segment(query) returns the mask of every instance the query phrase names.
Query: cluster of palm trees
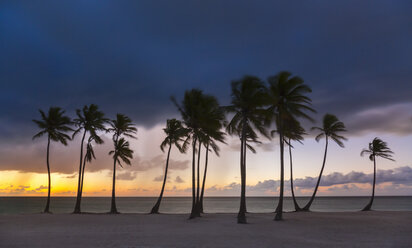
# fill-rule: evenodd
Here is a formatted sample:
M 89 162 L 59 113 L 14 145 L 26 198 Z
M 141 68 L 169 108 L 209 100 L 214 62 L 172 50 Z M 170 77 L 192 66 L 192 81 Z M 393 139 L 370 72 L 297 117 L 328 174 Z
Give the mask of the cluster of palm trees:
M 58 142 L 65 145 L 78 134 L 82 135 L 80 147 L 80 156 L 77 193 L 76 202 L 73 213 L 81 213 L 81 202 L 83 190 L 86 163 L 90 163 L 95 157 L 93 146 L 104 143 L 103 139 L 98 134 L 102 132 L 112 133 L 113 149 L 109 153 L 113 158 L 114 163 L 113 170 L 112 199 L 110 213 L 118 213 L 116 208 L 115 195 L 116 164 L 122 166 L 121 162 L 130 165 L 130 161 L 133 157 L 133 152 L 130 148 L 129 142 L 123 137 L 135 138 L 137 130 L 130 118 L 122 114 L 117 114 L 115 119 L 112 120 L 105 118 L 104 113 L 98 109 L 97 105 L 92 104 L 76 111 L 77 118 L 73 119 L 65 115 L 65 111 L 58 107 L 51 107 L 46 115 L 45 111 L 39 110 L 41 116 L 41 120 L 33 120 L 41 130 L 41 131 L 34 136 L 33 139 L 46 135 L 48 140 L 47 147 L 48 190 L 48 194 L 46 206 L 44 210 L 45 213 L 50 213 L 50 202 L 51 180 L 49 157 L 50 145 L 50 141 Z M 87 140 L 86 149 L 84 147 L 85 140 Z M 70 137 L 69 132 L 73 132 Z M 76 129 L 72 129 L 73 125 Z
M 158 214 L 166 183 L 171 151 L 174 146 L 183 154 L 191 147 L 192 157 L 192 205 L 190 218 L 200 217 L 203 212 L 203 201 L 207 171 L 209 152 L 213 152 L 219 157 L 219 143 L 225 144 L 226 133 L 239 138 L 240 142 L 240 164 L 241 186 L 240 206 L 237 218 L 238 223 L 247 223 L 246 216 L 246 160 L 247 150 L 256 153 L 252 143 L 261 143 L 260 137 L 271 139 L 278 135 L 280 167 L 280 177 L 279 200 L 276 209 L 275 220 L 282 220 L 284 191 L 284 152 L 285 144 L 289 149 L 290 173 L 291 189 L 294 206 L 296 211 L 309 211 L 318 190 L 326 161 L 329 141 L 333 141 L 343 148 L 346 138 L 341 134 L 347 131 L 344 124 L 335 116 L 327 113 L 323 118 L 322 126 L 312 128 L 313 131 L 319 131 L 315 141 L 325 140 L 325 148 L 323 162 L 314 191 L 309 201 L 304 207 L 300 207 L 295 197 L 293 183 L 292 142 L 302 142 L 306 133 L 299 120 L 314 121 L 310 114 L 316 112 L 311 106 L 311 100 L 309 96 L 311 89 L 301 78 L 283 70 L 276 75 L 268 78 L 267 83 L 254 76 L 246 76 L 239 80 L 233 81 L 231 85 L 231 102 L 229 106 L 221 106 L 216 98 L 197 89 L 193 89 L 185 92 L 183 99 L 180 103 L 173 96 L 171 99 L 181 115 L 181 120 L 173 119 L 168 119 L 164 130 L 166 137 L 160 147 L 163 152 L 167 148 L 167 157 L 163 182 L 159 197 L 151 211 L 154 214 Z M 121 161 L 129 165 L 133 153 L 124 137 L 134 138 L 137 130 L 127 116 L 118 113 L 115 120 L 107 120 L 95 104 L 76 111 L 77 118 L 71 121 L 60 108 L 50 108 L 48 115 L 41 111 L 42 121 L 33 121 L 43 130 L 33 138 L 41 137 L 44 133 L 48 135 L 47 156 L 47 165 L 49 176 L 49 185 L 48 198 L 45 212 L 49 212 L 50 192 L 50 179 L 49 152 L 50 140 L 64 144 L 78 133 L 83 133 L 81 144 L 77 200 L 74 213 L 80 213 L 80 206 L 82 194 L 85 164 L 94 159 L 93 144 L 102 144 L 103 140 L 98 136 L 98 132 L 104 131 L 112 133 L 114 148 L 110 153 L 113 157 L 114 164 L 111 213 L 117 213 L 115 201 L 115 186 L 116 164 L 121 165 Z M 370 160 L 374 162 L 374 176 L 372 197 L 369 203 L 363 210 L 370 210 L 374 199 L 376 171 L 376 156 L 392 160 L 392 152 L 382 140 L 375 138 L 361 154 L 369 154 Z M 202 177 L 201 176 L 201 152 L 203 148 L 205 155 Z M 72 123 L 77 128 L 71 137 L 66 134 L 72 131 Z M 85 155 L 83 157 L 83 144 L 88 136 Z M 230 116 L 229 122 L 225 119 Z M 105 128 L 108 123 L 110 128 Z

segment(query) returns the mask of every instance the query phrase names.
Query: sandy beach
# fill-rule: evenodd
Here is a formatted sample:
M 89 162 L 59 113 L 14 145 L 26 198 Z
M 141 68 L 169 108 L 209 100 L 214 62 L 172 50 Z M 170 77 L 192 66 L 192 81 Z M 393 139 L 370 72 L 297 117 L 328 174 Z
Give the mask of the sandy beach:
M 273 221 L 273 214 L 248 214 L 248 220 L 250 224 L 242 225 L 236 224 L 236 214 L 206 214 L 202 217 L 192 220 L 187 220 L 187 215 L 173 214 L 148 215 L 144 214 L 121 214 L 117 215 L 95 214 L 74 215 L 70 214 L 36 214 L 4 215 L 0 216 L 0 247 L 173 247 L 323 247 L 412 247 L 412 212 L 373 212 L 329 213 L 312 212 L 308 213 L 284 213 L 285 220 L 280 222 Z

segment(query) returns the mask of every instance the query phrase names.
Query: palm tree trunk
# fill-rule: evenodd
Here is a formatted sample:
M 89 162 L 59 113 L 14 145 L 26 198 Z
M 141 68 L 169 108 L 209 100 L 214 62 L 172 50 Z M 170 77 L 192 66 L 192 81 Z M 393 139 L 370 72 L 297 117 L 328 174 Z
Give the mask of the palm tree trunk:
M 205 186 L 206 177 L 207 171 L 208 161 L 209 143 L 208 141 L 206 148 L 205 163 L 204 173 L 203 177 L 202 188 L 200 197 L 199 206 L 199 211 L 200 213 L 204 213 L 203 208 L 203 202 Z
M 243 123 L 242 127 L 241 148 L 240 166 L 241 174 L 241 192 L 240 207 L 238 215 L 237 220 L 239 224 L 245 224 L 247 223 L 246 218 L 246 201 L 245 197 L 246 189 L 246 183 L 245 176 L 246 178 L 245 165 L 245 159 L 244 161 L 245 154 L 246 140 L 245 133 L 245 129 L 244 127 L 245 123 Z
M 159 209 L 160 205 L 163 195 L 165 187 L 166 182 L 167 180 L 167 176 L 169 163 L 169 159 L 172 146 L 172 144 L 169 144 L 169 146 L 166 163 L 164 178 L 163 183 L 159 197 L 156 203 L 152 209 L 151 212 L 151 214 L 157 214 L 159 213 Z
M 290 165 L 290 178 L 291 190 L 292 198 L 294 203 L 295 211 L 300 211 L 301 209 L 297 202 L 296 198 L 295 198 L 293 182 L 293 167 L 292 154 L 291 143 L 291 139 L 289 139 L 289 147 Z
M 282 220 L 283 210 L 283 206 L 284 186 L 284 142 L 282 124 L 280 120 L 279 122 L 279 129 L 280 149 L 280 159 L 281 163 L 280 177 L 280 192 L 278 205 L 275 212 L 276 212 L 275 219 L 276 221 L 281 220 Z
M 83 159 L 82 173 L 80 174 L 82 175 L 81 178 L 80 196 L 79 201 L 79 212 L 81 212 L 81 202 L 83 190 L 84 180 L 85 167 L 86 163 L 86 154 Z
M 363 211 L 370 211 L 373 203 L 375 192 L 376 176 L 376 158 L 377 157 L 373 156 L 374 160 L 373 159 L 374 165 L 374 175 L 373 182 L 372 195 L 370 201 L 362 210 Z
M 189 219 L 192 219 L 196 217 L 195 214 L 196 201 L 195 186 L 195 169 L 196 149 L 196 143 L 197 141 L 195 137 L 194 137 L 192 145 L 192 206 L 191 213 Z
M 319 175 L 315 189 L 312 196 L 310 200 L 307 204 L 303 209 L 305 211 L 309 211 L 312 203 L 313 203 L 314 200 L 319 186 L 320 184 L 321 177 L 324 169 L 327 155 L 328 145 L 328 136 L 326 136 L 325 150 L 324 155 L 322 167 Z
M 112 191 L 111 208 L 110 212 L 111 214 L 115 214 L 120 213 L 117 210 L 115 199 L 115 188 L 116 170 L 116 165 L 117 157 L 115 157 L 114 160 L 113 172 L 112 187 Z
M 47 153 L 47 161 L 48 179 L 48 194 L 46 206 L 44 210 L 44 213 L 50 213 L 50 209 L 49 211 L 50 206 L 50 202 L 51 186 L 51 175 L 49 161 L 49 156 L 50 140 L 50 136 L 48 136 Z
M 200 208 L 199 204 L 200 200 L 200 164 L 201 152 L 202 144 L 200 140 L 199 141 L 198 155 L 197 168 L 197 183 L 196 202 L 195 211 L 196 217 L 200 217 Z
M 83 158 L 83 146 L 86 133 L 86 130 L 84 130 L 83 136 L 81 141 L 80 158 L 79 172 L 78 185 L 76 202 L 74 212 L 72 213 L 79 213 L 81 212 L 80 208 L 81 194 L 80 196 L 81 188 L 81 183 Z

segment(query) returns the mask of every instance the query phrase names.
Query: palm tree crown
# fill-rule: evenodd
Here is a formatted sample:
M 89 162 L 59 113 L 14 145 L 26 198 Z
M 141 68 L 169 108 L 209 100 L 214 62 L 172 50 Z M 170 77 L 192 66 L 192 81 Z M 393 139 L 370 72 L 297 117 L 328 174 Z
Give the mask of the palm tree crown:
M 347 141 L 347 138 L 342 136 L 343 135 L 339 135 L 339 133 L 347 131 L 345 126 L 343 122 L 339 121 L 339 119 L 334 115 L 330 114 L 326 114 L 323 118 L 323 123 L 322 127 L 313 127 L 312 130 L 317 130 L 321 132 L 315 137 L 316 141 L 319 141 L 321 138 L 326 137 L 330 138 L 337 143 L 340 147 L 344 147 L 343 141 Z
M 174 119 L 168 119 L 166 124 L 166 128 L 162 129 L 166 135 L 166 137 L 163 141 L 160 146 L 161 150 L 164 152 L 165 147 L 169 145 L 174 145 L 178 148 L 180 152 L 185 152 L 187 149 L 188 144 L 187 139 L 184 139 L 188 134 L 190 130 L 186 128 L 182 125 L 181 121 Z
M 372 162 L 374 159 L 374 157 L 380 157 L 393 161 L 395 160 L 392 157 L 393 152 L 391 150 L 388 146 L 386 142 L 382 141 L 380 138 L 376 137 L 374 139 L 369 145 L 368 149 L 363 149 L 360 156 L 364 156 L 365 154 L 369 154 L 369 158 Z
M 73 120 L 75 124 L 78 127 L 73 134 L 73 137 L 79 133 L 83 128 L 85 132 L 89 132 L 92 137 L 93 135 L 96 141 L 96 142 L 100 139 L 97 137 L 97 131 L 102 131 L 106 130 L 105 127 L 105 123 L 107 123 L 108 119 L 104 117 L 104 113 L 99 110 L 97 105 L 93 104 L 89 106 L 85 105 L 82 110 L 78 109 L 76 111 L 77 118 Z
M 121 138 L 115 143 L 115 147 L 114 150 L 111 151 L 110 150 L 109 155 L 113 155 L 113 159 L 122 167 L 121 161 L 128 165 L 131 165 L 131 163 L 130 159 L 133 159 L 133 150 L 130 149 L 130 147 L 129 142 L 124 139 L 125 138 Z
M 136 138 L 135 135 L 137 133 L 137 129 L 132 122 L 132 120 L 127 116 L 123 114 L 117 114 L 115 119 L 110 122 L 110 128 L 106 130 L 108 131 L 106 132 L 113 132 L 113 140 L 119 139 L 118 138 L 122 135 L 132 138 Z
M 41 116 L 41 120 L 32 120 L 42 130 L 32 137 L 35 139 L 41 137 L 45 134 L 47 134 L 49 138 L 53 141 L 62 143 L 63 145 L 67 145 L 67 141 L 71 139 L 66 133 L 74 130 L 70 127 L 72 124 L 71 119 L 64 115 L 65 111 L 58 107 L 51 107 L 46 115 L 42 110 L 39 110 Z

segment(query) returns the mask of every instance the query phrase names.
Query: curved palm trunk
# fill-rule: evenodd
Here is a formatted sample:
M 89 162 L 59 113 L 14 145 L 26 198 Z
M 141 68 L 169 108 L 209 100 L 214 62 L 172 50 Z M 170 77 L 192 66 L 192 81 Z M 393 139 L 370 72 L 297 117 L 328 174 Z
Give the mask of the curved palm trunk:
M 159 197 L 156 203 L 152 209 L 150 213 L 153 214 L 157 214 L 159 213 L 159 209 L 160 205 L 163 195 L 165 187 L 166 182 L 167 180 L 167 176 L 169 163 L 169 159 L 172 145 L 170 143 L 169 146 L 166 163 L 164 178 L 163 183 Z
M 205 165 L 203 178 L 202 187 L 200 198 L 199 205 L 199 211 L 200 213 L 204 213 L 203 208 L 203 202 L 205 186 L 206 177 L 207 171 L 208 161 L 209 143 L 207 143 L 206 150 L 205 161 Z
M 81 197 L 81 182 L 82 174 L 83 156 L 83 146 L 86 133 L 86 130 L 84 130 L 83 136 L 81 141 L 80 158 L 79 172 L 78 185 L 76 202 L 74 212 L 72 213 L 80 213 L 81 211 L 80 207 Z
M 323 162 L 322 166 L 317 182 L 315 189 L 312 196 L 310 200 L 307 204 L 303 209 L 305 211 L 309 211 L 312 203 L 313 203 L 314 200 L 319 186 L 322 175 L 325 165 L 327 155 L 328 145 L 328 136 L 326 136 L 325 150 Z
M 49 161 L 49 156 L 50 140 L 50 136 L 48 137 L 47 152 L 47 161 L 48 179 L 48 194 L 47 199 L 46 206 L 44 210 L 44 213 L 50 213 L 50 209 L 49 211 L 50 206 L 50 202 L 51 184 L 51 175 Z
M 275 212 L 276 212 L 275 219 L 276 220 L 282 220 L 283 212 L 283 206 L 284 186 L 284 142 L 282 126 L 281 121 L 279 121 L 279 128 L 280 148 L 280 159 L 281 163 L 280 174 L 280 192 L 278 205 Z
M 370 211 L 373 203 L 375 192 L 376 175 L 376 158 L 374 155 L 374 177 L 373 182 L 372 195 L 370 201 L 362 210 L 363 211 Z
M 244 125 L 242 125 L 242 130 L 241 151 L 240 163 L 241 177 L 241 192 L 240 207 L 239 212 L 237 218 L 238 223 L 241 224 L 245 224 L 247 223 L 246 218 L 246 200 L 245 196 L 246 190 L 246 174 L 245 167 L 246 169 L 245 163 L 245 159 L 244 161 L 246 151 L 245 150 L 246 145 L 246 141 Z
M 189 219 L 192 219 L 196 217 L 195 214 L 196 201 L 195 186 L 195 167 L 196 145 L 196 143 L 197 141 L 195 137 L 192 144 L 192 182 L 192 206 L 191 213 Z
M 82 173 L 81 180 L 80 194 L 79 203 L 79 212 L 81 212 L 81 202 L 83 190 L 84 181 L 84 177 L 86 162 L 86 154 L 83 159 Z
M 290 174 L 291 192 L 293 201 L 295 209 L 295 211 L 300 211 L 301 209 L 296 200 L 294 192 L 293 179 L 293 169 L 292 152 L 291 145 L 291 141 L 289 138 L 289 147 L 290 165 Z
M 110 212 L 111 214 L 115 214 L 120 213 L 117 211 L 115 199 L 115 187 L 116 171 L 116 165 L 117 157 L 115 157 L 114 160 L 113 174 L 112 185 L 112 191 L 111 208 Z

